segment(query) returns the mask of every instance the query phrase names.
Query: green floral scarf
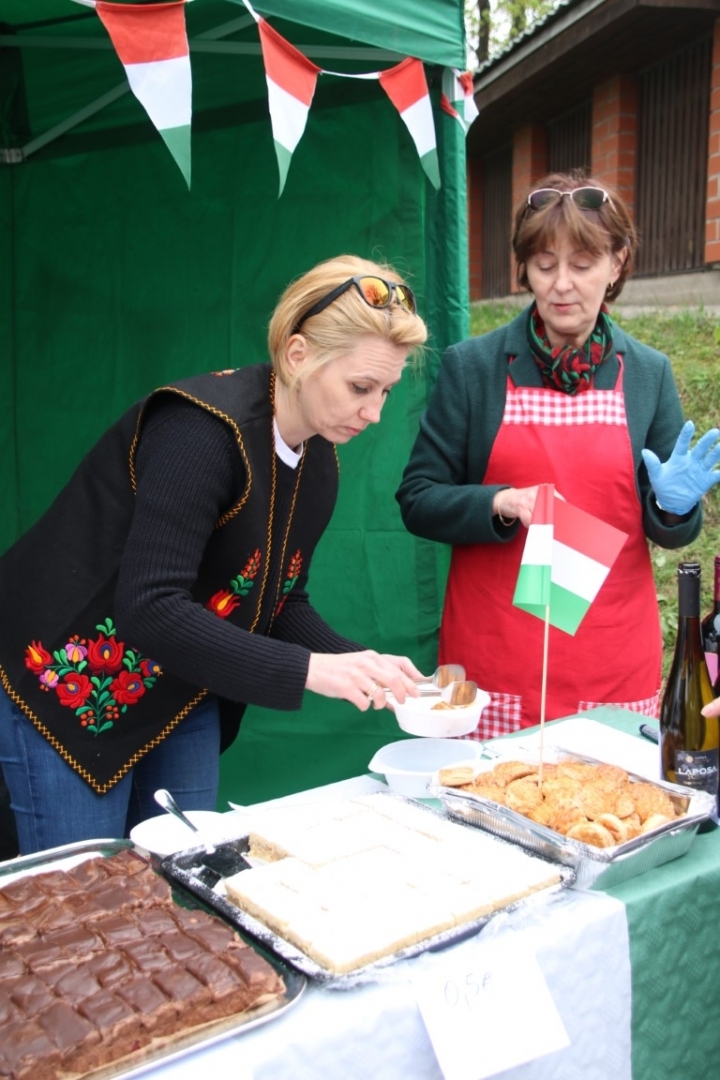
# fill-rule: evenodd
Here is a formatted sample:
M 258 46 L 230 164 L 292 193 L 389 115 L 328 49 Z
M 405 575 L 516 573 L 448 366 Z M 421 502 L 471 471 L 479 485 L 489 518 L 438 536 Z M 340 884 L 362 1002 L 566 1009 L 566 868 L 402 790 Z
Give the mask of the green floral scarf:
M 601 307 L 594 329 L 582 348 L 575 348 L 569 345 L 553 348 L 548 340 L 544 323 L 534 303 L 530 313 L 527 326 L 528 341 L 531 352 L 540 369 L 544 385 L 572 395 L 584 392 L 592 386 L 594 373 L 611 354 L 613 347 L 613 324 L 606 306 Z

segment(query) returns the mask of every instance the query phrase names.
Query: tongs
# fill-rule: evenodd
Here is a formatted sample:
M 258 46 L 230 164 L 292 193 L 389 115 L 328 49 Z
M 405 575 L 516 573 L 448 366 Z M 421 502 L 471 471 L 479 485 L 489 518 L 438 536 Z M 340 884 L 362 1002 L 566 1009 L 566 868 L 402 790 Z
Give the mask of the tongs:
M 478 687 L 476 681 L 464 680 L 452 682 L 442 688 L 436 688 L 420 691 L 420 697 L 437 696 L 444 702 L 452 707 L 463 707 L 471 704 L 476 700 L 478 693 Z M 391 694 L 390 688 L 383 688 L 386 693 Z
M 466 677 L 466 672 L 464 666 L 457 664 L 445 664 L 439 666 L 432 675 L 425 679 L 417 680 L 416 684 L 421 695 L 436 695 L 451 684 L 464 681 Z
M 447 687 L 440 691 L 441 699 L 453 707 L 463 707 L 472 704 L 476 699 L 478 692 L 478 688 L 477 683 L 471 680 L 462 680 L 464 681 L 453 682 Z

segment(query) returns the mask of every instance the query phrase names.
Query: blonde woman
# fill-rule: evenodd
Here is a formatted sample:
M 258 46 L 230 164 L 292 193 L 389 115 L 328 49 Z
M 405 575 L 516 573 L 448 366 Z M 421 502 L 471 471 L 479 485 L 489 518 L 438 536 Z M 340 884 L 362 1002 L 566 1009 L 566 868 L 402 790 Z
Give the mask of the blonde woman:
M 0 561 L 0 596 L 6 613 L 0 636 L 0 755 L 15 812 L 22 854 L 86 838 L 125 836 L 135 822 L 155 812 L 151 794 L 159 787 L 171 787 L 183 809 L 215 809 L 221 748 L 234 738 L 246 704 L 289 710 L 299 708 L 305 690 L 348 701 L 362 710 L 384 706 L 386 686 L 402 701 L 422 675 L 408 658 L 377 654 L 336 634 L 311 607 L 306 588 L 313 552 L 331 517 L 338 491 L 337 444 L 345 444 L 379 421 L 388 392 L 400 381 L 407 360 L 428 336 L 411 290 L 391 267 L 343 255 L 320 264 L 290 285 L 279 300 L 269 326 L 269 363 L 194 377 L 160 388 L 128 411 L 100 440 L 42 519 Z

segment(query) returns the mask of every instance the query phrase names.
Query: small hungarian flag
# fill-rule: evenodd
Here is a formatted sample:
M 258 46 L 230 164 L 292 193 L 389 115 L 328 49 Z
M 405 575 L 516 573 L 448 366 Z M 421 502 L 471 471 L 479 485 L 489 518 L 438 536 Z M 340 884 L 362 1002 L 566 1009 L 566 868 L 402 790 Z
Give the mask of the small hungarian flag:
M 262 18 L 256 16 L 262 49 L 268 89 L 268 101 L 276 153 L 280 176 L 279 197 L 282 193 L 293 153 L 304 132 L 320 69 L 309 60 Z
M 420 60 L 408 57 L 395 66 L 380 73 L 379 80 L 386 93 L 399 112 L 408 129 L 415 144 L 424 170 L 430 181 L 436 189 L 440 189 L 440 178 L 433 113 L 423 65 Z
M 457 69 L 444 68 L 442 78 L 442 89 L 440 101 L 441 108 L 451 116 L 457 119 L 466 134 L 474 120 L 478 115 L 478 110 L 474 98 L 473 78 L 471 72 L 461 72 Z
M 627 534 L 563 500 L 554 490 L 554 485 L 540 485 L 523 553 L 513 601 L 514 605 L 544 620 L 570 635 L 574 635 L 599 591 L 627 538 Z

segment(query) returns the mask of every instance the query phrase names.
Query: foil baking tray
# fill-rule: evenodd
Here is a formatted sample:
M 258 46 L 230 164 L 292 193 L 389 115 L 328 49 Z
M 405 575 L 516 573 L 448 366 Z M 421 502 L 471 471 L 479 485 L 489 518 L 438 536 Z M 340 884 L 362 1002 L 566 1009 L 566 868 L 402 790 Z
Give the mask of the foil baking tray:
M 162 871 L 171 882 L 182 887 L 221 914 L 231 923 L 313 981 L 339 988 L 349 988 L 372 980 L 382 969 L 425 952 L 438 951 L 475 935 L 498 913 L 520 910 L 571 885 L 575 879 L 575 870 L 568 866 L 557 866 L 557 859 L 548 859 L 540 852 L 540 857 L 555 864 L 561 879 L 559 884 L 540 890 L 503 907 L 494 912 L 429 937 L 346 973 L 339 973 L 329 970 L 299 948 L 229 900 L 224 889 L 223 878 L 205 865 L 205 852 L 201 847 L 166 856 L 160 863 Z M 249 849 L 249 835 L 215 845 L 215 850 L 230 861 L 246 855 Z M 435 816 L 445 816 L 442 811 L 395 793 L 388 793 L 385 797 L 400 800 Z
M 575 888 L 604 889 L 639 875 L 684 855 L 690 848 L 700 825 L 713 815 L 714 799 L 710 794 L 659 781 L 648 781 L 647 777 L 627 772 L 631 782 L 652 783 L 669 795 L 675 807 L 683 816 L 660 826 L 650 832 L 613 847 L 601 848 L 569 838 L 531 820 L 518 812 L 472 792 L 440 785 L 436 775 L 427 792 L 439 800 L 450 817 L 466 824 L 478 827 L 538 855 L 575 870 Z M 552 760 L 602 764 L 597 758 L 559 751 Z M 476 772 L 492 769 L 498 762 L 498 757 L 485 761 L 465 761 L 459 764 L 472 766 Z M 508 758 L 527 761 L 527 754 L 514 754 L 509 746 Z
M 272 1021 L 287 1012 L 300 998 L 307 985 L 307 979 L 300 973 L 287 965 L 275 953 L 268 953 L 251 940 L 241 935 L 247 944 L 275 968 L 285 981 L 285 993 L 281 998 L 241 1017 L 232 1015 L 176 1035 L 164 1046 L 147 1047 L 140 1051 L 142 1057 L 128 1057 L 83 1074 L 83 1080 L 130 1080 L 166 1063 L 177 1061 L 203 1049 Z M 151 864 L 156 872 L 160 874 L 159 860 L 128 840 L 96 839 L 62 846 L 0 863 L 0 889 L 12 881 L 52 870 L 66 870 L 91 857 L 108 858 L 128 848 Z M 217 916 L 217 908 L 209 907 L 180 890 L 173 890 L 173 901 L 185 907 L 197 907 Z M 2 1028 L 0 1024 L 0 1041 L 2 1037 Z

